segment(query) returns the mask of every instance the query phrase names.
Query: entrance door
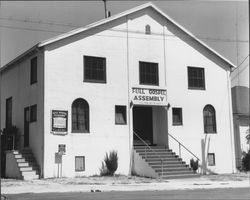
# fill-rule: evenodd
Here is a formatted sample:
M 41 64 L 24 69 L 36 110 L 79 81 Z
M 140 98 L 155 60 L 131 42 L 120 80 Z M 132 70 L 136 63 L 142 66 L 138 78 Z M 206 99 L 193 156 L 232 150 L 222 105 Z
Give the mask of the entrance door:
M 133 110 L 133 129 L 135 133 L 139 135 L 142 139 L 148 141 L 152 144 L 153 140 L 153 130 L 152 111 L 152 107 L 134 107 Z M 138 140 L 138 138 L 134 137 L 134 140 Z
M 29 147 L 29 120 L 30 122 L 29 117 L 29 107 L 25 107 L 27 108 L 24 108 L 24 147 Z

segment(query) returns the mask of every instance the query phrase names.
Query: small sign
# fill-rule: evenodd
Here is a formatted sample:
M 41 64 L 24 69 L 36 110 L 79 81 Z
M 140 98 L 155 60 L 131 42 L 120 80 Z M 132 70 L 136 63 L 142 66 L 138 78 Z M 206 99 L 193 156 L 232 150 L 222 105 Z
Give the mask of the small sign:
M 66 145 L 64 144 L 59 144 L 58 147 L 58 153 L 62 155 L 64 155 L 66 152 Z
M 133 104 L 146 105 L 152 105 L 167 106 L 167 93 L 166 89 L 157 89 L 143 88 L 133 87 L 132 90 L 132 94 L 131 96 Z
M 58 152 L 56 153 L 55 154 L 55 163 L 58 164 L 62 163 L 62 154 L 61 156 Z
M 65 135 L 67 134 L 67 130 L 68 126 L 67 127 L 68 119 L 68 111 L 60 110 L 52 110 L 52 133 L 54 134 Z

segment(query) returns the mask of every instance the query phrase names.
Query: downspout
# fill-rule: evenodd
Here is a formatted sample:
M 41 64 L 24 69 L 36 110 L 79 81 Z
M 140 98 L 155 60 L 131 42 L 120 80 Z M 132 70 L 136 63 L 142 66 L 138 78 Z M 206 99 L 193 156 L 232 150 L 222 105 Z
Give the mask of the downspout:
M 235 173 L 235 162 L 236 160 L 235 155 L 234 138 L 233 125 L 233 121 L 232 104 L 231 87 L 231 81 L 230 77 L 231 71 L 230 71 L 231 69 L 227 71 L 227 81 L 228 97 L 229 115 L 230 129 L 230 133 L 231 141 L 230 139 L 231 145 L 232 162 L 232 173 Z
M 127 83 L 128 91 L 127 89 L 128 95 L 128 101 L 127 105 L 128 117 L 129 135 L 129 169 L 129 175 L 133 174 L 132 173 L 133 161 L 133 147 L 132 143 L 133 133 L 133 127 L 131 126 L 132 122 L 132 118 L 131 115 L 132 115 L 131 110 L 132 109 L 130 99 L 130 81 L 129 60 L 129 39 L 128 22 L 128 16 L 126 16 L 126 38 L 127 62 Z

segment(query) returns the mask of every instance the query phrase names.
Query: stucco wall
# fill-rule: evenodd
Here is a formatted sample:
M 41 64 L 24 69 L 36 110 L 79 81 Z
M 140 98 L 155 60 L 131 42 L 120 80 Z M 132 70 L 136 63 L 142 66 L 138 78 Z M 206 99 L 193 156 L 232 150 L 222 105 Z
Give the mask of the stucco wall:
M 113 149 L 118 150 L 119 166 L 117 173 L 128 174 L 129 170 L 132 140 L 132 129 L 131 125 L 115 125 L 114 112 L 115 105 L 127 105 L 128 121 L 132 124 L 132 111 L 129 107 L 131 87 L 167 88 L 167 100 L 171 106 L 168 111 L 164 109 L 167 114 L 161 113 L 164 118 L 157 122 L 167 125 L 161 127 L 173 135 L 200 158 L 205 165 L 208 152 L 215 153 L 216 166 L 208 167 L 208 171 L 219 173 L 233 172 L 231 139 L 230 132 L 230 122 L 231 118 L 228 85 L 228 70 L 221 61 L 188 37 L 183 37 L 183 32 L 177 30 L 175 26 L 161 17 L 150 9 L 146 9 L 132 15 L 128 16 L 91 30 L 47 46 L 45 50 L 45 117 L 45 177 L 57 176 L 57 166 L 54 161 L 54 156 L 58 149 L 58 144 L 66 144 L 67 153 L 63 158 L 64 167 L 63 176 L 75 176 L 74 167 L 74 156 L 85 156 L 87 170 L 80 175 L 89 175 L 98 174 L 105 153 Z M 107 84 L 83 82 L 83 55 L 106 57 L 107 66 Z M 77 98 L 83 98 L 90 104 L 90 133 L 71 133 L 71 104 Z M 154 62 L 158 63 L 159 69 L 159 86 L 147 86 L 139 84 L 139 61 Z M 51 109 L 68 110 L 69 114 L 68 132 L 67 136 L 58 136 L 51 134 Z M 206 90 L 189 90 L 187 83 L 187 66 L 204 67 Z M 204 134 L 203 121 L 203 107 L 208 104 L 213 105 L 216 111 L 217 127 L 217 134 Z M 183 126 L 172 126 L 172 107 L 183 107 Z M 152 35 L 144 35 L 145 27 L 148 23 L 151 27 Z M 169 146 L 178 153 L 178 145 L 169 139 Z M 183 152 L 182 157 L 189 163 L 190 156 Z
M 1 127 L 4 129 L 5 125 L 6 99 L 12 96 L 12 125 L 17 126 L 19 132 L 18 133 L 20 136 L 20 140 L 18 146 L 19 150 L 23 148 L 24 134 L 24 108 L 32 105 L 37 104 L 37 121 L 30 123 L 30 130 L 29 136 L 30 146 L 35 156 L 40 167 L 42 166 L 43 154 L 42 155 L 43 141 L 43 52 L 37 52 L 37 53 L 24 58 L 24 59 L 5 70 L 1 72 L 2 76 L 0 87 L 1 87 Z M 38 57 L 37 78 L 37 83 L 30 85 L 30 59 L 36 56 Z

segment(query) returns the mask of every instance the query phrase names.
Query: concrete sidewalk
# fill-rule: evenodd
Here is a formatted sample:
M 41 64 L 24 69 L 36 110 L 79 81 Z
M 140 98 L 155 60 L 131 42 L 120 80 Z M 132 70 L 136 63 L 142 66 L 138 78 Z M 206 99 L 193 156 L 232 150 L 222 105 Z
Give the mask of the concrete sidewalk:
M 159 190 L 176 190 L 199 189 L 226 188 L 243 188 L 250 187 L 250 179 L 249 181 L 250 174 L 240 173 L 238 174 L 210 175 L 202 176 L 198 178 L 172 179 L 165 180 L 145 178 L 137 177 L 133 176 L 129 177 L 124 176 L 106 177 L 88 177 L 70 178 L 48 179 L 42 179 L 38 180 L 26 181 L 10 179 L 1 179 L 2 194 L 34 193 L 62 192 L 90 192 L 113 191 L 139 191 L 150 190 L 154 191 Z

